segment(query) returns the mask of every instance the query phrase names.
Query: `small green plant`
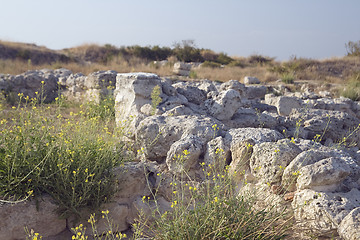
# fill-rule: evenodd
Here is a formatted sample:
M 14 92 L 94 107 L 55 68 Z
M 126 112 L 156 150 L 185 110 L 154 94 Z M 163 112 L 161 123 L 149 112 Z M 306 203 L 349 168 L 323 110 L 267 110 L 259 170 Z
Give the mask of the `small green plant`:
M 191 79 L 197 79 L 198 77 L 196 72 L 194 71 L 190 71 L 189 76 Z
M 158 106 L 162 101 L 162 98 L 160 96 L 161 92 L 160 90 L 160 86 L 158 85 L 154 87 L 151 94 L 152 106 L 151 115 L 155 115 L 156 111 L 156 110 Z
M 293 84 L 294 82 L 295 77 L 294 74 L 290 73 L 284 73 L 281 78 L 282 82 L 286 83 L 287 84 Z
M 359 101 L 360 99 L 360 73 L 358 72 L 354 74 L 349 78 L 345 87 L 340 93 L 341 95 L 354 101 Z

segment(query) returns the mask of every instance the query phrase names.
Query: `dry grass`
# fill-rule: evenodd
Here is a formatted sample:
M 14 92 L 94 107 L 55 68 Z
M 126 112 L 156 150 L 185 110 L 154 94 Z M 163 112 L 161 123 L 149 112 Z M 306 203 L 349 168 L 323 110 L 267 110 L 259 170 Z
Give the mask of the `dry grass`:
M 17 74 L 21 74 L 29 70 L 46 69 L 54 69 L 65 68 L 70 70 L 75 73 L 79 73 L 80 72 L 87 75 L 93 72 L 104 70 L 113 70 L 119 72 L 149 72 L 157 74 L 161 76 L 167 76 L 172 75 L 172 67 L 168 65 L 169 66 L 158 67 L 154 65 L 144 63 L 138 60 L 134 59 L 130 62 L 120 60 L 122 59 L 117 59 L 107 64 L 91 63 L 87 63 L 81 64 L 73 62 L 69 63 L 64 63 L 56 62 L 52 64 L 33 65 L 21 60 L 16 59 L 14 60 L 4 60 L 0 59 L 0 73 L 16 75 Z
M 237 80 L 242 81 L 245 76 L 254 76 L 258 77 L 261 81 L 268 81 L 270 77 L 274 79 L 271 75 L 272 74 L 268 72 L 266 67 L 248 67 L 244 68 L 238 67 L 228 67 L 226 66 L 222 68 L 216 68 L 202 67 L 194 70 L 196 73 L 198 78 L 224 82 L 231 80 Z
M 5 46 L 6 47 L 20 49 L 34 50 L 41 51 L 53 51 L 43 46 L 38 46 L 34 44 L 28 43 L 16 42 L 12 42 L 0 40 L 0 44 Z
M 224 82 L 232 79 L 241 81 L 246 76 L 254 76 L 260 79 L 261 82 L 274 82 L 284 75 L 283 69 L 287 73 L 294 75 L 295 81 L 304 80 L 316 83 L 327 83 L 344 84 L 346 80 L 359 70 L 360 66 L 360 57 L 347 57 L 318 60 L 302 58 L 295 58 L 286 62 L 277 62 L 272 58 L 259 55 L 255 55 L 248 57 L 233 57 L 234 61 L 222 68 L 218 68 L 204 67 L 193 69 L 193 76 L 200 79 L 206 79 Z M 56 62 L 56 60 L 50 63 L 44 59 L 45 64 L 39 64 L 35 65 L 36 60 L 30 61 L 24 59 L 13 57 L 12 60 L 6 60 L 0 59 L 0 73 L 11 74 L 20 74 L 29 70 L 48 68 L 49 69 L 67 68 L 75 73 L 80 72 L 86 75 L 92 72 L 103 70 L 113 70 L 119 72 L 150 72 L 155 73 L 161 76 L 168 76 L 172 75 L 172 68 L 173 64 L 176 60 L 174 56 L 169 58 L 169 64 L 162 66 L 158 66 L 153 64 L 148 60 L 136 57 L 131 53 L 131 48 L 123 47 L 119 48 L 109 45 L 84 44 L 76 47 L 55 51 L 32 44 L 0 41 L 0 45 L 13 49 L 32 50 L 44 53 L 66 55 L 68 58 L 67 62 Z M 203 50 L 203 54 L 209 59 L 216 58 L 217 54 L 210 50 Z M 38 60 L 47 56 L 45 55 L 37 54 Z M 59 59 L 55 57 L 50 59 Z

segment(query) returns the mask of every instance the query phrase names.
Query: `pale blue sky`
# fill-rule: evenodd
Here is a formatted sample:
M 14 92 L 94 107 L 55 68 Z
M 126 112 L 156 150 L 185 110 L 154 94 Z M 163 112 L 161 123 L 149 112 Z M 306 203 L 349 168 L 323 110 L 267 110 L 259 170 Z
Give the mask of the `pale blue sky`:
M 260 54 L 274 57 L 278 60 L 285 60 L 294 55 L 301 57 L 320 59 L 336 56 L 343 56 L 347 53 L 344 46 L 347 41 L 360 41 L 360 0 L 215 0 L 133 0 L 129 1 L 113 0 L 0 0 L 0 39 L 5 40 L 33 43 L 46 46 L 52 49 L 61 49 L 75 46 L 85 43 L 112 44 L 118 47 L 138 44 L 142 46 L 153 45 L 172 46 L 174 42 L 189 39 L 195 40 L 197 46 L 201 48 L 209 48 L 218 52 L 224 52 L 231 56 L 248 56 L 252 54 Z

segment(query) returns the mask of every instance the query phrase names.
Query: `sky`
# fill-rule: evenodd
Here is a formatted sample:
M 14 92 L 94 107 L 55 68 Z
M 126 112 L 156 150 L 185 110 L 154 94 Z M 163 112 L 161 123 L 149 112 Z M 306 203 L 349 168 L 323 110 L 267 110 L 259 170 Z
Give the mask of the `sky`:
M 346 56 L 345 42 L 360 40 L 360 0 L 216 0 L 114 0 L 0 0 L 0 40 L 31 43 L 54 49 L 60 49 L 72 47 L 87 43 L 106 44 L 111 44 L 117 47 L 134 45 L 147 46 L 155 45 L 172 47 L 175 43 L 184 40 L 194 40 L 197 47 L 226 53 L 230 56 L 249 56 L 255 54 L 274 57 L 278 60 L 287 60 L 292 56 L 317 59 Z

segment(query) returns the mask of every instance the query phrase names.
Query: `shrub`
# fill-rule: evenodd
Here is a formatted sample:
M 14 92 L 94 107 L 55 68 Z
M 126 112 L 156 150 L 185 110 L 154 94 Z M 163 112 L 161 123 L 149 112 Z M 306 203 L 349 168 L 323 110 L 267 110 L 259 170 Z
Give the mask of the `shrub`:
M 14 107 L 8 118 L 2 118 L 0 124 L 0 196 L 9 200 L 25 199 L 33 196 L 37 198 L 46 192 L 53 197 L 59 206 L 59 212 L 65 216 L 72 214 L 80 217 L 80 210 L 85 207 L 96 209 L 105 201 L 110 199 L 115 190 L 114 177 L 111 170 L 123 162 L 122 145 L 118 139 L 119 131 L 99 117 L 89 117 L 84 107 L 77 113 L 70 112 L 70 116 L 63 117 L 58 108 L 55 110 L 49 106 L 37 105 L 37 100 L 26 99 L 25 104 Z
M 180 43 L 176 43 L 175 42 L 173 51 L 178 60 L 185 62 L 202 62 L 203 60 L 203 58 L 201 54 L 201 50 L 195 47 L 195 44 L 193 40 L 184 40 Z
M 282 82 L 287 83 L 285 84 L 290 84 L 294 83 L 295 76 L 293 75 L 295 74 L 289 73 L 284 73 L 281 78 Z
M 217 56 L 216 61 L 216 62 L 222 64 L 222 65 L 226 65 L 232 62 L 234 60 L 230 57 L 226 55 L 228 54 L 222 53 L 221 53 Z
M 261 65 L 270 63 L 275 59 L 273 58 L 272 58 L 260 55 L 250 55 L 252 56 L 248 57 L 248 62 L 252 64 L 259 64 Z
M 340 93 L 343 97 L 349 98 L 354 101 L 359 101 L 360 99 L 360 73 L 355 73 L 349 78 L 345 87 Z
M 206 61 L 200 65 L 202 66 L 201 67 L 217 68 L 220 68 L 221 66 L 221 64 L 219 63 L 207 61 Z

